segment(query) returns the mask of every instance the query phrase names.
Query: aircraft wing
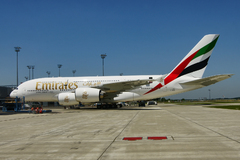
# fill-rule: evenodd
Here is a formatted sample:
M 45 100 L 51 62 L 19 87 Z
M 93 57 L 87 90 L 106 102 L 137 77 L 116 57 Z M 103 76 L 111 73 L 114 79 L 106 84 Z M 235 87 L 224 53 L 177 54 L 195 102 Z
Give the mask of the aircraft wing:
M 151 82 L 155 80 L 151 79 L 140 79 L 138 80 L 124 81 L 111 83 L 105 84 L 98 86 L 93 87 L 93 88 L 97 88 L 102 90 L 103 91 L 107 93 L 114 93 L 112 92 L 118 93 L 132 89 L 139 87 L 139 86 L 151 83 Z
M 184 86 L 184 85 L 189 86 L 189 85 L 191 86 L 202 87 L 211 85 L 223 80 L 230 78 L 230 77 L 234 75 L 232 74 L 226 74 L 222 75 L 217 75 L 213 76 L 200 79 L 191 81 L 189 82 L 179 83 Z
M 158 80 L 162 77 L 155 79 L 144 79 L 132 80 L 117 82 L 104 84 L 97 86 L 92 87 L 92 88 L 96 88 L 100 89 L 105 92 L 104 97 L 104 101 L 107 102 L 112 102 L 113 98 L 119 96 L 117 95 L 125 91 L 132 90 L 141 86 L 142 85 L 144 85 L 152 83 L 152 81 L 160 81 Z

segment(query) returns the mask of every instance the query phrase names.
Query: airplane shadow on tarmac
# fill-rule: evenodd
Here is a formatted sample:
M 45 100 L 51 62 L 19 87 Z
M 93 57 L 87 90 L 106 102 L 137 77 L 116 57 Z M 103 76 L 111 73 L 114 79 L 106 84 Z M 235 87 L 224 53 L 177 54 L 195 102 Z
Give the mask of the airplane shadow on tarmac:
M 107 108 L 103 109 L 91 108 L 80 108 L 81 111 L 82 110 L 161 110 L 161 108 L 147 108 L 143 107 L 135 108 L 137 107 L 132 108 L 128 107 L 130 108 L 124 108 L 126 107 L 122 108 Z M 79 109 L 73 109 L 75 110 L 79 110 Z

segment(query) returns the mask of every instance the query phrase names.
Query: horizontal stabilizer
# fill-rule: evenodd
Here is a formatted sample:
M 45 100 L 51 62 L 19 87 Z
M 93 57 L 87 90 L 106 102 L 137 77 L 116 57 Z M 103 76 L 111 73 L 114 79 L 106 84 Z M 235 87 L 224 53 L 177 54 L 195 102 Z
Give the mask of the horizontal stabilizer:
M 223 75 L 217 75 L 213 76 L 200 79 L 188 82 L 182 83 L 179 84 L 184 85 L 188 85 L 203 86 L 208 86 L 216 83 L 223 80 L 230 78 L 230 77 L 234 75 L 232 74 L 225 74 Z

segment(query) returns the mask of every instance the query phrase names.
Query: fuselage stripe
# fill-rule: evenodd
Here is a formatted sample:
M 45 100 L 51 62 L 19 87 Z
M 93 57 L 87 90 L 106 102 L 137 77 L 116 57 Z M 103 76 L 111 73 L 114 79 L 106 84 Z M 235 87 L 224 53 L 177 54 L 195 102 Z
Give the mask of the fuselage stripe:
M 180 77 L 187 74 L 197 71 L 207 66 L 209 58 L 211 57 L 209 55 L 209 57 L 205 59 L 205 60 L 198 63 L 192 65 L 184 69 L 178 77 Z
M 207 45 L 201 48 L 199 51 L 192 60 L 198 57 L 207 53 L 213 49 L 218 39 L 218 36 L 216 39 Z
M 184 69 L 189 63 L 198 52 L 200 50 L 198 50 L 186 59 L 179 65 L 164 79 L 164 83 L 165 85 L 169 83 L 178 77 Z M 163 87 L 164 86 L 160 83 L 152 89 L 145 93 L 144 95 L 145 95 Z
M 179 65 L 167 76 L 164 80 L 165 85 L 169 83 L 178 77 L 190 62 L 193 58 L 198 52 L 199 50 L 197 51 L 187 58 Z

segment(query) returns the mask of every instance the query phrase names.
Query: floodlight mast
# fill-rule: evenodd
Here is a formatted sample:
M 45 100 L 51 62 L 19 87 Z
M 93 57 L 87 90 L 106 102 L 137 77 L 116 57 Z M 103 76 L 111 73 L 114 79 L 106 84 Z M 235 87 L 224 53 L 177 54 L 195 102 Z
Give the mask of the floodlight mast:
M 17 52 L 17 58 L 16 63 L 17 61 L 16 65 L 17 65 L 16 67 L 17 69 L 16 73 L 17 71 L 17 85 L 18 87 L 18 56 L 18 52 L 20 52 L 21 47 L 14 47 L 15 49 L 16 54 Z
M 209 101 L 211 98 L 211 89 L 207 90 L 209 91 Z
M 32 79 L 34 79 L 34 67 L 36 66 L 32 66 Z
M 107 56 L 106 53 L 105 54 L 101 54 L 102 61 L 102 65 L 103 77 L 104 75 L 104 58 Z
M 73 74 L 73 78 L 75 76 L 76 70 L 72 70 Z
M 50 77 L 50 73 L 52 72 L 49 71 L 45 72 L 49 75 L 47 76 Z
M 60 76 L 60 69 L 62 66 L 62 64 L 58 64 L 59 72 L 59 78 Z
M 29 65 L 27 66 L 29 70 L 29 81 L 31 79 L 30 74 L 30 69 L 33 67 Z

